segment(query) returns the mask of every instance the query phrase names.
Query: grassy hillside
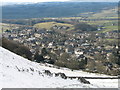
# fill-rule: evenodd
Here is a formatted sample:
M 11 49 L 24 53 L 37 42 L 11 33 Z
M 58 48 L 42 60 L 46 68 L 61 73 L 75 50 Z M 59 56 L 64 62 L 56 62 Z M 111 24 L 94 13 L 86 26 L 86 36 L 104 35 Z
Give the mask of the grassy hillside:
M 106 10 L 102 10 L 101 12 L 93 14 L 90 18 L 89 16 L 89 19 L 116 19 L 118 17 L 118 13 L 117 10 L 118 12 L 117 8 L 118 7 Z
M 34 25 L 35 27 L 40 28 L 51 29 L 52 27 L 56 25 L 59 26 L 65 26 L 70 27 L 69 31 L 70 29 L 74 29 L 74 26 L 70 24 L 63 23 L 51 22 L 45 22 L 43 23 L 39 23 Z

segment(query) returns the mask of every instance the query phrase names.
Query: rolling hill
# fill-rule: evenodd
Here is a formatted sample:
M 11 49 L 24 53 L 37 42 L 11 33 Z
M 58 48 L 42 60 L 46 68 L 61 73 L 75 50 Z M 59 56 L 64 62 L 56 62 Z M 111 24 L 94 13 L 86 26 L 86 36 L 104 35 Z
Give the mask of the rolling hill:
M 113 8 L 116 6 L 117 6 L 117 2 L 115 3 L 110 2 L 112 3 L 106 2 L 107 3 L 103 2 L 47 2 L 45 3 L 40 3 L 26 4 L 10 5 L 0 6 L 1 8 L 2 6 L 2 13 L 3 19 L 18 19 L 35 18 L 52 17 L 66 17 L 79 16 L 80 14 L 81 13 L 90 12 L 97 13 L 95 12 L 100 12 L 101 10 Z
M 38 23 L 34 25 L 35 27 L 40 28 L 50 29 L 54 26 L 65 26 L 70 28 L 71 30 L 73 28 L 74 30 L 74 26 L 70 24 L 64 23 L 51 22 L 47 22 L 43 23 Z

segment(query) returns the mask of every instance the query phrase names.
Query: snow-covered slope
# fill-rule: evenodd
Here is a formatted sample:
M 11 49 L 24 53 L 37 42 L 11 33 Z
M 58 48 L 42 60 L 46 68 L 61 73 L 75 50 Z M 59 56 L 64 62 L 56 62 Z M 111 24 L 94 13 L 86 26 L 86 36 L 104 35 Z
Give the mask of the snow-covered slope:
M 54 73 L 53 76 L 49 76 L 44 73 L 44 70 L 49 70 L 50 72 L 55 73 L 60 72 L 64 73 L 68 76 L 94 76 L 92 77 L 101 76 L 105 76 L 107 75 L 102 75 L 89 73 L 81 71 L 72 71 L 68 69 L 64 68 L 58 69 L 54 67 L 51 64 L 51 68 L 49 65 L 45 64 L 39 64 L 35 62 L 32 62 L 26 59 L 11 52 L 1 47 L 0 48 L 0 83 L 0 87 L 5 88 L 106 88 L 117 88 L 118 86 L 118 80 L 95 80 L 89 79 L 88 82 L 89 80 L 91 84 L 84 84 L 79 81 L 76 79 L 63 79 L 60 77 L 56 77 L 55 78 Z

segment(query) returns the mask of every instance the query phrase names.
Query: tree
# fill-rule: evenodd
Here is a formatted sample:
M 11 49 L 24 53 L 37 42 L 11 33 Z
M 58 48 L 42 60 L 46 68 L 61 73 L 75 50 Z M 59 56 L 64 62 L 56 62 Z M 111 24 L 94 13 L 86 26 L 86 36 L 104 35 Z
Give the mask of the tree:
M 79 69 L 85 69 L 85 68 L 87 64 L 87 58 L 83 59 L 77 63 L 79 63 Z
M 38 51 L 37 51 L 34 56 L 34 60 L 37 60 L 35 61 L 39 63 L 43 61 L 44 61 L 44 59 L 42 55 L 40 55 Z
M 48 53 L 46 49 L 47 48 L 42 48 L 41 53 L 42 56 L 46 56 Z
M 19 55 L 23 56 L 28 59 L 31 60 L 32 60 L 32 54 L 29 49 L 28 47 L 22 45 L 21 44 L 18 48 L 14 49 L 14 52 Z
M 5 38 L 2 38 L 2 47 L 3 47 L 17 54 L 26 58 L 30 60 L 32 60 L 32 54 L 29 49 L 28 47 L 21 45 L 18 43 L 12 40 L 9 40 Z
M 110 53 L 109 60 L 110 62 L 120 65 L 120 62 L 119 57 L 117 53 L 112 53 L 111 55 Z
M 13 52 L 14 52 L 14 49 L 19 47 L 19 44 L 11 40 L 9 40 L 3 37 L 2 40 L 2 47 L 3 47 Z
M 64 61 L 64 62 L 69 60 L 67 59 L 70 59 L 70 55 L 68 53 L 64 53 L 60 56 L 59 60 Z
M 90 25 L 86 23 L 82 23 L 84 22 L 76 24 L 75 23 L 75 28 L 76 30 L 89 31 L 96 31 L 97 29 L 97 27 Z
M 53 53 L 48 53 L 49 58 L 50 56 L 50 61 L 49 62 L 50 64 L 54 64 L 57 59 L 57 55 Z

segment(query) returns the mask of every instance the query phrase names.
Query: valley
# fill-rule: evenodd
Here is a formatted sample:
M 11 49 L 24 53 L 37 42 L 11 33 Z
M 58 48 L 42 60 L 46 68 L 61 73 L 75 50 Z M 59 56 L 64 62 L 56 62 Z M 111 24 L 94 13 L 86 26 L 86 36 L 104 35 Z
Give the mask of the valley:
M 118 76 L 120 73 L 120 55 L 119 50 L 120 46 L 119 39 L 119 17 L 118 12 L 119 14 L 118 4 L 114 2 L 108 2 L 110 3 L 104 2 L 72 2 L 47 2 L 45 3 L 22 4 L 16 5 L 9 5 L 3 6 L 3 13 L 2 11 L 3 18 L 0 24 L 1 27 L 0 34 L 2 34 L 2 37 L 0 37 L 2 44 L 0 48 L 0 66 L 3 70 L 0 71 L 0 86 L 2 83 L 2 87 L 15 88 L 21 87 L 22 88 L 41 88 L 45 87 L 50 88 L 118 88 Z

